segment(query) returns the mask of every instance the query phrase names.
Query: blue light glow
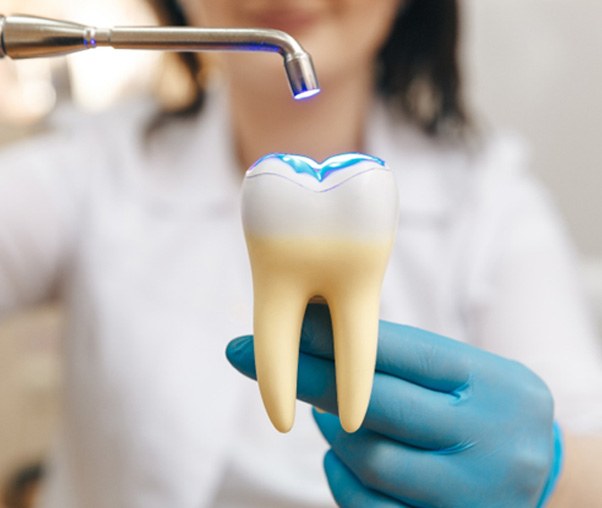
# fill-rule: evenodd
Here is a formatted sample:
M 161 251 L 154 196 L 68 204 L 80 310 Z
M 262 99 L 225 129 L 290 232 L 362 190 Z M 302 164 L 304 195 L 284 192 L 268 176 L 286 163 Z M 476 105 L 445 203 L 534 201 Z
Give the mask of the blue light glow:
M 321 92 L 319 88 L 316 89 L 308 90 L 306 90 L 298 93 L 294 95 L 295 100 L 301 100 L 309 98 L 314 96 Z
M 327 159 L 323 163 L 319 163 L 308 157 L 300 155 L 276 153 L 267 155 L 258 160 L 250 169 L 249 172 L 266 160 L 271 159 L 278 159 L 290 166 L 297 174 L 309 174 L 321 182 L 331 174 L 335 172 L 352 166 L 361 162 L 370 162 L 375 163 L 382 167 L 386 167 L 385 161 L 369 155 L 358 153 L 346 153 L 335 155 Z

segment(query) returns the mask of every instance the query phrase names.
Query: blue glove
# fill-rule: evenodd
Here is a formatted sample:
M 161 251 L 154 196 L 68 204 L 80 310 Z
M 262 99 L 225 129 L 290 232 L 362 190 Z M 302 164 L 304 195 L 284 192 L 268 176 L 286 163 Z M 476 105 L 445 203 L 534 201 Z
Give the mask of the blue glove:
M 553 400 L 545 384 L 531 371 L 522 365 L 459 342 L 418 329 L 381 321 L 376 374 L 369 408 L 362 429 L 350 435 L 342 429 L 336 416 L 314 412 L 316 422 L 331 448 L 325 458 L 325 468 L 331 490 L 338 504 L 343 507 L 450 507 L 472 508 L 485 507 L 532 508 L 543 506 L 559 474 L 562 448 L 558 429 L 553 422 Z M 299 366 L 298 395 L 300 399 L 334 414 L 337 410 L 330 317 L 325 306 L 313 305 L 308 308 L 303 325 Z M 246 376 L 255 377 L 252 337 L 243 337 L 230 342 L 227 352 L 229 361 Z

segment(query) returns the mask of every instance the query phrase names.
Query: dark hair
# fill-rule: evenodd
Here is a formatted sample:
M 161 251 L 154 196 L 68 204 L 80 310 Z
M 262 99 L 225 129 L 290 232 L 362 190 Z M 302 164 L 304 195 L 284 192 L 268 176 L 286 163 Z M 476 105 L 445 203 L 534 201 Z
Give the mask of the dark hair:
M 380 74 L 378 84 L 381 94 L 398 105 L 408 118 L 416 123 L 422 130 L 431 135 L 447 133 L 451 130 L 463 129 L 468 123 L 462 96 L 459 60 L 459 45 L 460 23 L 458 0 L 411 0 L 401 10 L 395 22 L 388 40 L 379 55 Z
M 463 131 L 468 122 L 462 98 L 458 54 L 460 23 L 458 0 L 408 0 L 401 8 L 390 35 L 378 57 L 378 92 L 427 134 L 434 136 Z M 193 53 L 179 53 L 178 57 L 195 85 L 195 93 L 190 102 L 177 109 L 162 112 L 152 124 L 149 130 L 154 131 L 170 119 L 195 116 L 202 109 L 204 102 L 204 83 L 201 77 L 202 63 Z M 162 23 L 177 26 L 187 26 L 187 20 L 177 0 L 148 0 Z

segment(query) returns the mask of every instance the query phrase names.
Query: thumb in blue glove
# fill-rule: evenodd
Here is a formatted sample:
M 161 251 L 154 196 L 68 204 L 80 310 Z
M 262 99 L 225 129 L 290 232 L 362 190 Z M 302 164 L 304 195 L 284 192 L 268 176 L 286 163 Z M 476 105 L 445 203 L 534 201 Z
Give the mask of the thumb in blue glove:
M 314 414 L 318 426 L 332 448 L 325 458 L 325 469 L 333 495 L 340 506 L 400 507 L 541 507 L 552 490 L 560 468 L 561 449 L 559 435 L 553 421 L 553 400 L 545 384 L 530 370 L 518 363 L 423 330 L 381 321 L 376 374 L 369 408 L 362 428 L 354 434 L 345 433 L 336 417 L 336 394 L 330 319 L 326 306 L 310 306 L 306 314 L 302 334 L 299 366 L 298 397 L 333 414 Z M 230 362 L 245 375 L 255 377 L 252 337 L 243 337 L 230 343 L 227 353 Z

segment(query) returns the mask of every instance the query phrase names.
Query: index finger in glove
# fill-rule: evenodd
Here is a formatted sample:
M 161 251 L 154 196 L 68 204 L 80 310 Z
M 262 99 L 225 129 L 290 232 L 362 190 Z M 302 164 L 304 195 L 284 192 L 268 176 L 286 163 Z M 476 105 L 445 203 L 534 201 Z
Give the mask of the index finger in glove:
M 452 395 L 431 390 L 377 371 L 375 378 L 370 402 L 363 426 L 400 442 L 426 449 L 445 449 L 454 446 L 461 437 L 458 434 L 463 427 L 461 423 L 462 414 L 454 403 L 458 400 Z M 299 399 L 333 413 L 338 413 L 334 361 L 301 352 L 299 361 L 297 395 Z M 253 350 L 253 338 L 248 336 L 233 340 L 228 347 L 227 353 L 229 361 L 240 371 L 248 377 L 256 378 Z
M 376 364 L 377 371 L 387 374 L 436 391 L 453 392 L 464 386 L 469 381 L 471 358 L 480 351 L 457 341 L 414 327 L 381 321 L 379 328 L 378 348 Z M 302 329 L 301 344 L 301 351 L 308 354 L 329 359 L 334 358 L 332 328 L 328 308 L 323 305 L 309 305 L 306 313 Z

